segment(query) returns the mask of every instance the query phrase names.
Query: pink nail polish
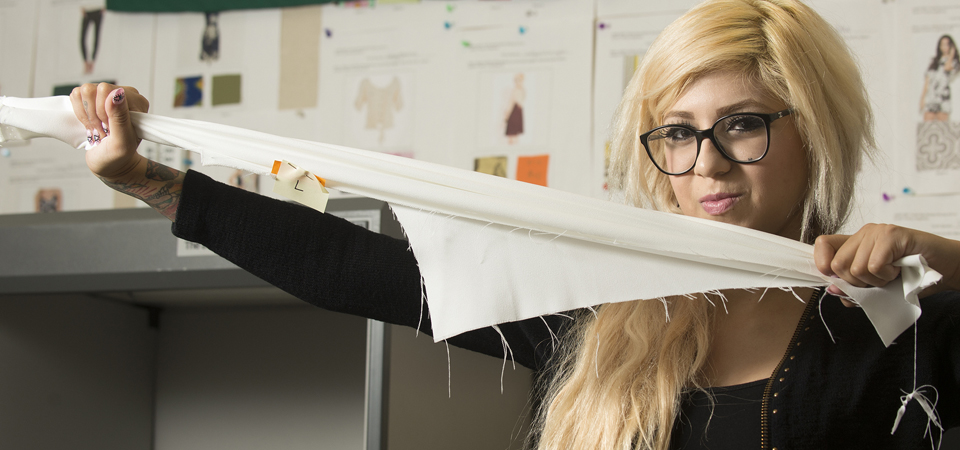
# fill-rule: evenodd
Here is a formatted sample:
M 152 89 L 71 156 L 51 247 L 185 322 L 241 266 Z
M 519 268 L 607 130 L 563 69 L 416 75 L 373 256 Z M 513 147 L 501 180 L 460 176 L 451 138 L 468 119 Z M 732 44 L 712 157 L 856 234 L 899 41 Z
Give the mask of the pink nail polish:
M 118 105 L 123 102 L 123 101 L 125 97 L 123 88 L 119 88 L 115 93 L 114 97 L 113 98 L 113 104 Z
M 94 142 L 95 144 L 100 142 L 100 136 L 98 132 L 94 132 L 93 137 Z
M 86 132 L 87 136 L 87 140 L 88 144 L 92 142 L 92 132 L 91 130 L 87 130 Z

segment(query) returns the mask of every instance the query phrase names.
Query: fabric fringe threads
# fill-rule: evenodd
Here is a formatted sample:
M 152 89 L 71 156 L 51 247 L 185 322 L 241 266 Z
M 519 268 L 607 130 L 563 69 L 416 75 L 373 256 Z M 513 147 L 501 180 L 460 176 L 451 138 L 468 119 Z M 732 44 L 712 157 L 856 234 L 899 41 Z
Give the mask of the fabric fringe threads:
M 925 385 L 917 387 L 916 372 L 918 345 L 918 340 L 917 323 L 913 324 L 914 334 L 914 355 L 913 390 L 907 394 L 904 390 L 905 395 L 901 396 L 901 405 L 898 410 L 894 424 L 891 431 L 891 435 L 895 433 L 910 401 L 916 400 L 928 417 L 924 437 L 929 436 L 932 449 L 939 449 L 942 442 L 943 430 L 939 414 L 936 410 L 936 406 L 939 396 L 937 389 L 931 385 Z M 934 399 L 932 402 L 923 392 L 926 388 L 933 391 Z M 933 426 L 939 430 L 939 438 L 935 440 L 933 433 Z
M 449 344 L 445 339 L 444 341 L 445 347 L 446 347 L 448 375 L 448 398 L 452 398 L 452 381 L 451 362 Z
M 513 369 L 516 370 L 516 365 L 513 357 L 513 353 L 504 335 L 500 329 L 496 324 L 491 327 L 499 334 L 503 348 L 504 354 L 503 364 L 501 372 L 500 383 L 500 391 L 502 395 L 504 391 L 504 384 L 503 382 L 508 354 L 511 361 Z

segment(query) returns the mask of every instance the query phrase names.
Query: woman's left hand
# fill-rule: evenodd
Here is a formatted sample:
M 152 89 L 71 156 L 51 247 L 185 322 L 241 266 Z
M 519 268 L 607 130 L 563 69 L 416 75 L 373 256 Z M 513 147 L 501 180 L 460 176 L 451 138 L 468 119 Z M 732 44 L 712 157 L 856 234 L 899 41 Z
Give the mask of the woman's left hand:
M 922 255 L 930 267 L 944 276 L 939 283 L 924 290 L 921 297 L 945 290 L 960 290 L 960 242 L 917 230 L 886 224 L 868 224 L 852 235 L 824 235 L 817 238 L 814 250 L 814 258 L 818 269 L 825 275 L 838 277 L 857 287 L 883 286 L 898 277 L 900 268 L 892 264 L 903 257 L 916 254 Z M 834 285 L 827 289 L 831 294 L 843 294 Z

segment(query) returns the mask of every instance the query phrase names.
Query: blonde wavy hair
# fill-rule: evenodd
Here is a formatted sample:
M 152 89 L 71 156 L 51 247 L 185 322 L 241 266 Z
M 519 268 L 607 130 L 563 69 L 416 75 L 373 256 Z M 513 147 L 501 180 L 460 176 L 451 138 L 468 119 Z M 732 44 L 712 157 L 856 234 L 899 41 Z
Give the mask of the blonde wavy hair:
M 638 135 L 659 125 L 663 116 L 690 84 L 706 74 L 724 71 L 738 73 L 790 107 L 806 152 L 810 178 L 802 213 L 801 240 L 810 244 L 821 234 L 835 233 L 845 222 L 862 157 L 873 147 L 871 110 L 858 68 L 843 40 L 827 22 L 808 6 L 796 0 L 706 0 L 667 27 L 651 46 L 625 92 L 614 121 L 609 185 L 627 202 L 637 206 L 681 213 L 668 178 L 649 161 Z M 564 351 L 558 352 L 554 377 L 550 381 L 534 427 L 539 449 L 668 449 L 683 392 L 708 385 L 703 368 L 710 348 L 713 307 L 702 296 L 670 298 L 659 301 L 637 301 L 604 305 L 597 314 L 584 314 L 567 334 Z

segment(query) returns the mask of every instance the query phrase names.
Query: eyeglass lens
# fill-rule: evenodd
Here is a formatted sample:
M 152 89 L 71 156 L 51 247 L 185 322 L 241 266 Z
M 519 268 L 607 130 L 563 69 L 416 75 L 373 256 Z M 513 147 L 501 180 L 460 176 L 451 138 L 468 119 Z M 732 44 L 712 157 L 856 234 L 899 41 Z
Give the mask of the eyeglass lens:
M 748 163 L 761 158 L 767 150 L 768 131 L 766 123 L 761 117 L 746 114 L 729 116 L 716 123 L 713 128 L 714 138 L 714 146 L 718 146 L 728 157 L 738 162 Z M 699 142 L 692 128 L 684 126 L 663 126 L 651 133 L 646 141 L 650 151 L 659 167 L 671 173 L 682 173 L 694 167 L 698 154 Z

